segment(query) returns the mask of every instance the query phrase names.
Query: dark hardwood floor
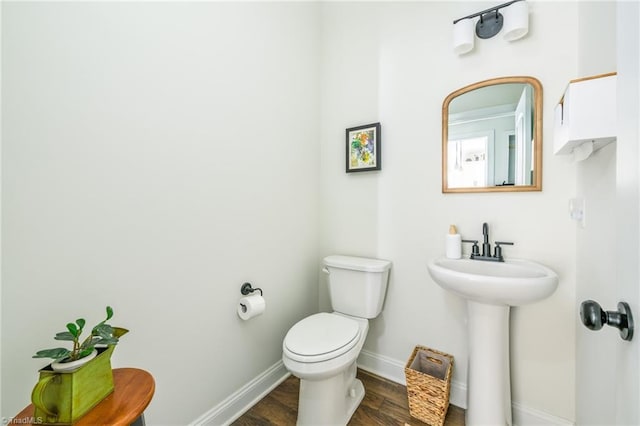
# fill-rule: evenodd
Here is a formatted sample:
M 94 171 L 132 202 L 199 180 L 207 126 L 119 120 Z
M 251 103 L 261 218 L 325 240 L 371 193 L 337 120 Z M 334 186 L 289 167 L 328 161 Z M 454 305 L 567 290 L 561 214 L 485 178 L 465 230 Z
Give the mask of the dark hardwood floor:
M 395 383 L 359 369 L 357 376 L 363 382 L 365 389 L 365 397 L 349 422 L 349 426 L 369 426 L 373 425 L 388 426 L 394 425 L 407 426 L 423 426 L 427 424 L 410 416 L 405 386 Z M 299 380 L 293 376 L 290 376 L 264 398 L 255 405 L 232 424 L 234 426 L 279 425 L 295 425 L 297 413 Z M 445 426 L 464 426 L 464 410 L 450 404 L 445 421 Z

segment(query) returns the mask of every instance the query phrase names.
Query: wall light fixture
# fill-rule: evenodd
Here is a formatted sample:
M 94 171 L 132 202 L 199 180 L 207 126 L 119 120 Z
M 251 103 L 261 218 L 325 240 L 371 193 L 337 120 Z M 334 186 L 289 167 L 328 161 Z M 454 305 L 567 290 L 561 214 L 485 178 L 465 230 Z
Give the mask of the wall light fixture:
M 525 36 L 528 32 L 528 5 L 525 0 L 513 0 L 506 3 L 460 18 L 453 21 L 454 27 L 453 41 L 454 47 L 454 52 L 460 55 L 468 52 L 472 50 L 474 46 L 474 22 L 473 18 L 480 17 L 475 24 L 475 35 L 482 39 L 487 39 L 496 35 L 504 28 L 504 39 L 510 41 L 517 40 Z

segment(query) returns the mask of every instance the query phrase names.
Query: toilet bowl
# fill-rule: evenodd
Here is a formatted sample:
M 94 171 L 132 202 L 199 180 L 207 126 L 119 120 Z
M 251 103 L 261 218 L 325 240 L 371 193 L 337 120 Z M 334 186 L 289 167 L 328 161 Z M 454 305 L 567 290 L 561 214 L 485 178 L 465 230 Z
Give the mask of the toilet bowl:
M 296 323 L 288 332 L 283 343 L 283 364 L 295 376 L 301 378 L 297 425 L 345 425 L 358 407 L 364 396 L 364 388 L 360 380 L 356 379 L 356 360 L 363 346 L 368 330 L 368 320 L 334 312 L 315 314 Z
M 357 365 L 356 361 L 366 339 L 369 326 L 369 319 L 377 317 L 382 309 L 391 263 L 384 260 L 334 255 L 325 258 L 323 271 L 328 275 L 330 297 L 334 313 L 317 313 L 301 320 L 292 326 L 283 340 L 283 363 L 292 374 L 300 379 L 297 425 L 346 425 L 364 397 L 365 391 L 361 381 L 356 378 Z

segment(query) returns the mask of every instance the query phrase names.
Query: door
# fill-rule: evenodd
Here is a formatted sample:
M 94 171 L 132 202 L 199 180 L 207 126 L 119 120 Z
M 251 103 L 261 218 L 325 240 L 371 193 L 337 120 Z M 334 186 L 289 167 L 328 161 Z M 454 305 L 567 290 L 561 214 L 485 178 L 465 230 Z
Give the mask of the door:
M 515 169 L 515 185 L 531 185 L 532 153 L 532 146 L 531 142 L 532 136 L 532 126 L 533 121 L 529 118 L 533 115 L 531 110 L 532 102 L 532 86 L 525 84 L 520 98 L 515 111 L 515 145 L 516 150 Z
M 576 425 L 640 425 L 640 331 L 637 326 L 640 321 L 640 189 L 640 65 L 640 3 L 619 0 L 615 3 L 616 11 L 617 108 L 618 128 L 617 142 L 597 152 L 577 166 L 578 176 L 578 196 L 584 198 L 586 203 L 586 228 L 578 229 L 576 249 L 577 279 L 576 293 L 578 306 L 585 299 L 597 300 L 606 311 L 616 311 L 617 303 L 623 301 L 629 303 L 636 327 L 632 341 L 622 340 L 617 329 L 606 326 L 599 331 L 591 331 L 579 324 L 576 333 Z
M 618 88 L 617 92 L 618 108 L 618 127 L 616 188 L 617 192 L 617 238 L 619 242 L 616 283 L 616 293 L 619 299 L 629 303 L 637 326 L 640 316 L 640 177 L 638 170 L 640 165 L 640 40 L 640 3 L 619 1 L 617 3 L 617 34 Z M 636 329 L 635 336 L 631 342 L 619 341 L 616 350 L 616 425 L 640 425 L 640 330 Z

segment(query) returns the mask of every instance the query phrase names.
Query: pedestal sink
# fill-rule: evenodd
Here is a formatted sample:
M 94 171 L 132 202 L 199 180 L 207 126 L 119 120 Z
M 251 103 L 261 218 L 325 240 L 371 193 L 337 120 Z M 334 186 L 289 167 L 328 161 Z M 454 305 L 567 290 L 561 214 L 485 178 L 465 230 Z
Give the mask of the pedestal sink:
M 551 295 L 557 287 L 558 280 L 557 273 L 542 265 L 528 260 L 508 259 L 503 262 L 498 262 L 463 259 L 436 258 L 428 262 L 428 270 L 434 281 L 443 288 L 467 300 L 468 317 L 469 357 L 466 426 L 487 425 L 512 425 L 509 362 L 509 311 L 511 306 L 519 306 L 541 300 Z

